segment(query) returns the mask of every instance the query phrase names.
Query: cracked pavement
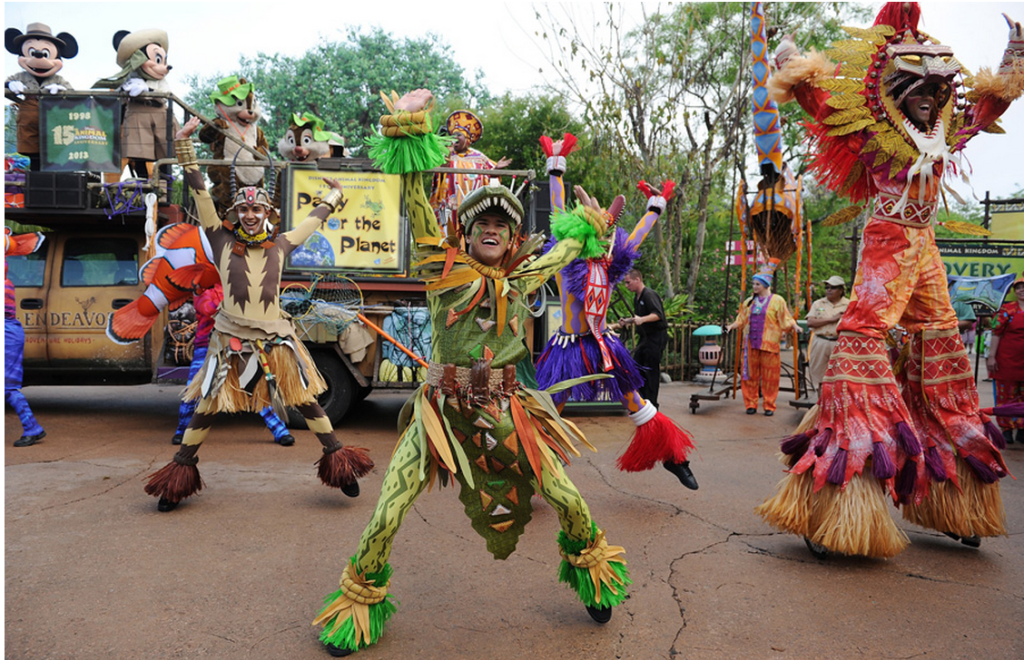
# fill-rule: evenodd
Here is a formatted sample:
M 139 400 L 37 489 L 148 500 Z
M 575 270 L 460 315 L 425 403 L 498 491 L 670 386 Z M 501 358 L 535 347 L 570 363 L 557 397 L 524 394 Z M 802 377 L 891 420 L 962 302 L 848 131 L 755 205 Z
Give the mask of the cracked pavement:
M 571 415 L 599 451 L 575 460 L 569 472 L 611 543 L 625 546 L 632 578 L 631 596 L 604 627 L 593 623 L 571 592 L 557 581 L 557 516 L 540 500 L 514 555 L 495 562 L 469 524 L 453 489 L 436 489 L 422 495 L 394 541 L 392 589 L 400 605 L 380 643 L 354 657 L 373 658 L 710 658 L 1024 658 L 1024 484 L 1004 478 L 1002 488 L 1010 536 L 985 540 L 978 551 L 898 519 L 913 544 L 893 560 L 811 556 L 800 538 L 772 530 L 752 512 L 782 477 L 777 441 L 795 427 L 801 416 L 783 392 L 775 417 L 744 416 L 741 400 L 703 401 L 696 415 L 688 412 L 689 396 L 706 388 L 675 382 L 661 387 L 662 410 L 693 433 L 698 449 L 691 462 L 701 489 L 689 492 L 666 470 L 624 475 L 613 464 L 633 432 L 630 420 L 621 414 Z M 199 453 L 204 489 L 170 513 L 157 513 L 155 500 L 143 492 L 144 477 L 171 459 L 179 387 L 149 385 L 132 387 L 32 387 L 24 391 L 49 436 L 36 447 L 12 448 L 21 428 L 12 411 L 5 415 L 5 658 L 327 658 L 310 622 L 338 579 L 375 504 L 388 457 L 397 439 L 395 423 L 404 395 L 374 394 L 348 418 L 338 433 L 343 442 L 368 447 L 377 465 L 354 500 L 321 485 L 314 470 L 320 447 L 308 430 L 295 432 L 296 446 L 280 448 L 255 414 L 219 419 Z M 1011 445 L 1004 453 L 1012 473 L 1024 476 L 1024 445 Z M 991 405 L 991 384 L 979 387 L 983 405 Z

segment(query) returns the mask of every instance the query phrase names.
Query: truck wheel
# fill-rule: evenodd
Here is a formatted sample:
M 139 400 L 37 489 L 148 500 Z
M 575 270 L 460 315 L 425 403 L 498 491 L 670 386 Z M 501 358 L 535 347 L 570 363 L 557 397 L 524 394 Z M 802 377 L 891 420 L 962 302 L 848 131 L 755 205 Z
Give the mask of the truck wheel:
M 318 396 L 317 401 L 324 410 L 334 427 L 338 426 L 349 409 L 355 398 L 357 386 L 353 378 L 337 356 L 327 351 L 311 351 L 314 363 L 327 385 L 327 390 Z M 289 409 L 289 415 L 288 424 L 289 428 L 302 429 L 308 428 L 304 419 L 295 409 Z

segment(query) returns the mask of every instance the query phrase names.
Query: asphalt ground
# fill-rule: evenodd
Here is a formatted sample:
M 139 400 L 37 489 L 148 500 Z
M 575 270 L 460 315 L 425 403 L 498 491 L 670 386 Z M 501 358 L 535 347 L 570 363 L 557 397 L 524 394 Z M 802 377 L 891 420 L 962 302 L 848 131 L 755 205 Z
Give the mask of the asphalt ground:
M 632 423 L 620 414 L 572 415 L 598 449 L 574 461 L 569 472 L 612 544 L 624 545 L 633 581 L 630 598 L 604 627 L 592 622 L 572 592 L 558 582 L 557 516 L 541 499 L 514 555 L 495 562 L 469 524 L 453 489 L 423 493 L 398 534 L 390 560 L 394 570 L 391 589 L 400 606 L 379 644 L 358 654 L 357 658 L 696 658 L 1024 658 L 1024 483 L 1008 478 L 1001 482 L 1010 535 L 986 540 L 977 551 L 896 518 L 913 543 L 893 560 L 837 557 L 815 560 L 798 537 L 776 532 L 752 512 L 783 476 L 776 448 L 802 417 L 783 393 L 775 417 L 745 416 L 741 400 L 706 401 L 691 415 L 690 395 L 706 387 L 674 382 L 662 387 L 662 410 L 694 434 L 698 449 L 691 462 L 701 489 L 687 491 L 664 469 L 624 475 L 613 464 L 631 435 Z M 327 658 L 310 622 L 337 581 L 375 504 L 387 460 L 397 438 L 395 420 L 404 396 L 376 393 L 356 408 L 339 431 L 343 442 L 368 447 L 378 466 L 362 482 L 362 495 L 354 500 L 320 485 L 314 469 L 320 446 L 308 431 L 297 431 L 295 447 L 278 447 L 255 414 L 221 419 L 198 454 L 205 488 L 171 513 L 160 513 L 143 488 L 145 477 L 171 459 L 179 387 L 149 385 L 133 387 L 31 387 L 24 391 L 48 435 L 39 446 L 12 448 L 21 426 L 11 410 L 5 415 L 5 658 Z M 1004 452 L 1012 473 L 1024 476 L 1024 446 L 1015 444 Z M 992 401 L 991 383 L 980 384 L 983 405 Z

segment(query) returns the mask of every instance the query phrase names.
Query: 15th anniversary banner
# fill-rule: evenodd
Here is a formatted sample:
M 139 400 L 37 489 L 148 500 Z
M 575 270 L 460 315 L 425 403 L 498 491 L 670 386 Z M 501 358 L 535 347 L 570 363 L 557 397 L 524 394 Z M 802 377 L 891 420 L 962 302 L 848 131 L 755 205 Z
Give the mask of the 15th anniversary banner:
M 108 97 L 49 97 L 44 95 L 40 97 L 40 134 L 42 171 L 80 171 L 121 172 L 121 151 L 120 136 L 121 116 L 119 99 Z

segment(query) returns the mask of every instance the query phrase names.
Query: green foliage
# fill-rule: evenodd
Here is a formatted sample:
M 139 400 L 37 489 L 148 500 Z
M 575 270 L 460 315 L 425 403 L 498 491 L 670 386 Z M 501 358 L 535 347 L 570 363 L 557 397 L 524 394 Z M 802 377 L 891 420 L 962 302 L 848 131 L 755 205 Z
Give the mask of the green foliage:
M 5 154 L 12 154 L 17 152 L 17 121 L 18 105 L 11 103 L 4 105 L 5 112 L 4 119 L 5 149 Z
M 689 305 L 689 296 L 685 293 L 679 293 L 664 303 L 664 310 L 667 322 L 671 324 L 676 324 L 685 322 L 693 314 L 693 310 Z
M 550 68 L 559 78 L 559 91 L 566 95 L 591 130 L 586 142 L 600 145 L 598 153 L 589 154 L 584 184 L 620 187 L 598 198 L 603 201 L 614 193 L 629 191 L 639 178 L 659 184 L 669 177 L 681 185 L 647 243 L 639 267 L 669 299 L 678 290 L 688 290 L 695 310 L 706 315 L 720 305 L 724 289 L 724 271 L 709 279 L 704 271 L 704 249 L 725 243 L 735 182 L 731 172 L 747 169 L 742 163 L 753 158 L 753 149 L 748 147 L 751 135 L 750 3 L 682 3 L 644 17 L 640 26 L 627 31 L 620 6 L 609 4 L 587 16 L 578 6 L 549 6 L 536 16 L 546 29 L 537 33 L 551 49 Z M 843 3 L 768 3 L 766 20 L 784 32 L 798 32 L 801 46 L 820 48 L 840 36 L 840 24 L 864 22 L 863 10 Z M 799 127 L 793 121 L 787 134 L 790 145 L 800 143 Z M 635 193 L 629 196 L 633 214 L 642 202 Z M 709 258 L 724 260 L 724 253 Z M 794 170 L 804 169 L 797 161 Z
M 380 98 L 380 92 L 404 92 L 423 87 L 430 88 L 439 99 L 461 98 L 473 106 L 489 104 L 490 96 L 481 83 L 479 73 L 474 81 L 467 80 L 464 70 L 454 60 L 451 49 L 439 36 L 431 34 L 421 38 L 397 39 L 377 27 L 366 33 L 350 27 L 346 41 L 318 44 L 300 57 L 261 53 L 249 61 L 241 61 L 236 69 L 189 81 L 194 90 L 186 100 L 210 117 L 215 113 L 208 95 L 221 77 L 233 74 L 244 77 L 253 83 L 267 123 L 264 130 L 273 149 L 286 130 L 291 114 L 309 111 L 325 120 L 327 128 L 343 135 L 349 148 L 357 154 L 386 110 Z

